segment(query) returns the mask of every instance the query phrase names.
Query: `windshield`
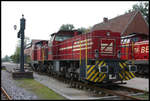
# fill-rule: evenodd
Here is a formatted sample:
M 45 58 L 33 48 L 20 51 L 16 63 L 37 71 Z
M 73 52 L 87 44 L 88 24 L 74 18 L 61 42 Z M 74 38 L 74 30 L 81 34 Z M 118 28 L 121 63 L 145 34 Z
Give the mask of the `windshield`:
M 129 43 L 130 41 L 130 39 L 122 39 L 121 42 L 123 44 Z
M 73 37 L 71 36 L 73 35 L 64 35 L 66 36 L 62 35 L 56 35 L 55 41 L 62 41 L 66 40 Z
M 131 40 L 134 42 L 140 41 L 139 40 L 139 38 L 137 37 L 135 37 Z

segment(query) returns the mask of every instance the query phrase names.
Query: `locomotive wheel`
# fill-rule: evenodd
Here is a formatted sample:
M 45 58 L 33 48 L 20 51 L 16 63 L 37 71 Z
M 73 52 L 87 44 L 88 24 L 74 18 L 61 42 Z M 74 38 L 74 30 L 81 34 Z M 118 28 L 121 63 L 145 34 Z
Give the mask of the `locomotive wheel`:
M 41 67 L 42 72 L 47 72 L 47 66 L 46 65 L 42 65 L 42 69 Z
M 35 71 L 34 68 L 34 66 L 30 65 L 32 66 L 30 66 L 33 71 Z
M 36 70 L 38 71 L 36 72 L 41 72 L 40 66 L 41 67 L 39 63 Z
M 37 71 L 37 66 L 39 65 L 35 64 L 31 67 L 33 67 L 33 71 Z
M 51 65 L 47 65 L 47 69 L 46 67 L 47 70 L 46 70 L 48 74 L 51 74 Z

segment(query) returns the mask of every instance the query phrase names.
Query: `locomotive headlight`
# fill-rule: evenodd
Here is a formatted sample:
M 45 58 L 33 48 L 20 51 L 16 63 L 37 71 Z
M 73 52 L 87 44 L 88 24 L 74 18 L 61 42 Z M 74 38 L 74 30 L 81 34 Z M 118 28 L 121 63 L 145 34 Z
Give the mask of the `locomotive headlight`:
M 137 70 L 137 66 L 135 65 L 129 65 L 129 71 L 132 72 L 136 72 Z
M 121 57 L 121 53 L 120 50 L 118 50 L 117 55 L 117 56 L 120 60 Z
M 95 58 L 98 59 L 99 57 L 99 52 L 97 48 L 95 51 Z
M 99 72 L 108 73 L 108 65 L 104 66 L 99 67 Z
M 107 32 L 106 35 L 109 36 L 110 36 L 110 32 Z

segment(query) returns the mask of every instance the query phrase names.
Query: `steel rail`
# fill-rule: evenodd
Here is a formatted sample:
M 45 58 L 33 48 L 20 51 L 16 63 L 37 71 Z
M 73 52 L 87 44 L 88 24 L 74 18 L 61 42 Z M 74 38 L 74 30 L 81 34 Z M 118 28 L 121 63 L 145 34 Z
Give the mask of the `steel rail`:
M 120 93 L 117 92 L 112 90 L 101 88 L 100 89 L 100 90 L 105 92 L 106 93 L 107 93 L 118 96 L 125 99 L 136 100 L 142 100 L 144 99 L 134 97 L 129 95 L 127 95 Z M 97 89 L 99 89 L 98 87 Z
M 127 87 L 126 86 L 114 85 L 117 86 L 121 88 L 125 88 L 126 89 L 135 91 L 145 93 L 147 93 L 148 95 L 149 91 L 147 91 L 135 88 Z
M 6 96 L 8 100 L 12 100 L 12 99 L 7 93 L 4 89 L 4 88 L 1 87 L 1 90 L 5 96 Z
M 94 89 L 108 94 L 114 95 L 114 96 L 119 96 L 120 98 L 125 98 L 126 99 L 126 98 L 131 100 L 143 100 L 142 98 L 137 98 L 129 95 L 125 95 L 126 94 L 118 93 L 119 92 L 113 91 L 113 90 L 105 89 L 105 88 L 100 88 L 101 87 L 93 86 L 93 85 L 87 85 L 87 84 L 84 84 L 80 82 L 73 82 L 77 84 L 82 85 L 82 86 L 85 86 L 89 88 L 92 88 L 93 89 L 94 88 Z M 137 89 L 137 91 L 143 92 L 142 90 L 139 90 Z M 145 92 L 145 91 L 144 91 Z

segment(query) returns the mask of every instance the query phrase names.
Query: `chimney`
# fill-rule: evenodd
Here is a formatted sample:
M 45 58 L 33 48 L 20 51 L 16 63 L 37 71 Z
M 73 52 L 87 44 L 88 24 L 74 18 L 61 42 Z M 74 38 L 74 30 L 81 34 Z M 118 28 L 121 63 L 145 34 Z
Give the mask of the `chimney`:
M 103 20 L 104 23 L 107 23 L 108 22 L 108 18 L 104 17 Z

